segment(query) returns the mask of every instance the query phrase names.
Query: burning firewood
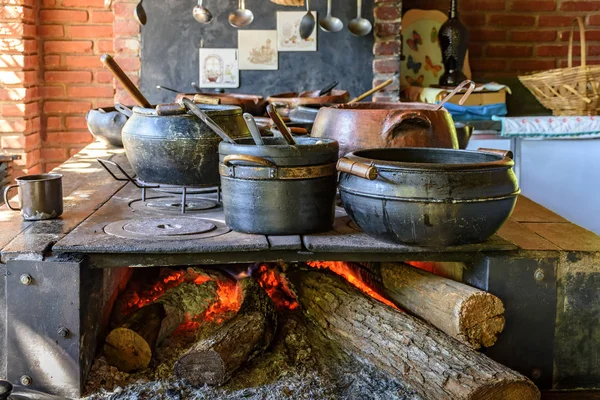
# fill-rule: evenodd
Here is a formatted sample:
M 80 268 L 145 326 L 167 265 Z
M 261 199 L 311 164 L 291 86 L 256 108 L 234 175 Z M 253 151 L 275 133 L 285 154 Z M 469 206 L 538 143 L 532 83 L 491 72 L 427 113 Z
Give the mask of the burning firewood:
M 261 354 L 271 344 L 277 328 L 277 313 L 273 303 L 265 291 L 254 278 L 246 278 L 238 282 L 242 292 L 242 304 L 236 316 L 227 322 L 207 338 L 197 343 L 178 360 L 174 367 L 174 371 L 177 376 L 185 379 L 195 386 L 205 384 L 220 386 L 227 382 L 235 371 L 246 362 Z
M 235 283 L 216 273 L 207 274 L 193 271 L 180 275 L 181 283 L 164 291 L 158 299 L 134 311 L 122 320 L 116 328 L 111 331 L 105 340 L 104 353 L 109 363 L 124 372 L 130 372 L 146 368 L 150 364 L 155 348 L 181 325 L 192 317 L 208 313 L 220 301 L 220 294 L 226 286 L 231 286 L 235 291 Z
M 366 365 L 382 370 L 403 381 L 422 398 L 433 399 L 539 399 L 540 393 L 530 380 L 518 373 L 496 362 L 418 319 L 374 300 L 331 273 L 309 270 L 298 270 L 287 273 L 295 286 L 300 304 L 306 316 L 313 321 L 325 337 L 338 343 L 344 351 Z
M 476 349 L 482 346 L 489 347 L 495 344 L 497 337 L 503 330 L 505 323 L 503 303 L 499 298 L 493 295 L 466 285 L 431 273 L 404 263 L 380 263 L 379 269 L 386 296 L 402 309 L 425 320 L 447 334 Z

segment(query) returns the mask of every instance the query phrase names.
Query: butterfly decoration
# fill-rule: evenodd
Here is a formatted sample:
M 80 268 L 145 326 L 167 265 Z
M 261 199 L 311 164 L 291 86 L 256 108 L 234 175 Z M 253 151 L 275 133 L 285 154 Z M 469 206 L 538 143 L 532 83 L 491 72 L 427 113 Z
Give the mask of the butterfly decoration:
M 407 43 L 410 49 L 414 51 L 418 51 L 418 46 L 423 44 L 422 39 L 420 35 L 414 30 L 413 30 L 412 34 L 412 38 L 407 39 Z
M 423 86 L 424 79 L 424 75 L 419 75 L 416 79 L 407 75 L 406 79 L 410 86 Z
M 434 43 L 438 42 L 438 32 L 436 27 L 432 27 L 431 34 L 431 42 Z
M 422 66 L 422 62 L 416 63 L 412 56 L 413 55 L 409 55 L 407 62 L 407 67 L 408 69 L 412 69 L 415 74 L 418 73 Z
M 433 64 L 429 56 L 426 56 L 425 62 L 426 62 L 425 66 L 425 70 L 427 71 L 431 71 L 433 75 L 437 78 L 440 71 L 441 71 L 442 67 L 441 65 L 433 65 Z

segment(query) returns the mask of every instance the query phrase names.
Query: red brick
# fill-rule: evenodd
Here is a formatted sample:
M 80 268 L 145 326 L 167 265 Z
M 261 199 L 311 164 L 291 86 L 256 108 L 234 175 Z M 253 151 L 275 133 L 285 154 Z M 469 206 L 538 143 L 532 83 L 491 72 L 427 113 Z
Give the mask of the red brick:
M 60 37 L 64 36 L 64 30 L 62 25 L 39 25 L 37 28 L 37 34 L 42 37 Z
M 533 46 L 513 45 L 488 45 L 486 49 L 486 55 L 492 57 L 527 57 L 533 54 Z
M 556 31 L 545 31 L 534 30 L 530 31 L 514 31 L 510 32 L 510 40 L 517 42 L 551 42 L 555 41 L 556 37 Z
M 112 83 L 113 81 L 113 76 L 110 72 L 106 71 L 97 71 L 99 72 L 95 72 L 95 74 L 94 81 L 100 83 Z
M 561 3 L 560 10 L 563 11 L 600 11 L 600 3 L 596 0 L 589 1 L 565 1 Z
M 56 168 L 61 166 L 63 161 L 67 160 L 66 159 L 66 158 L 62 160 L 60 161 L 62 162 L 54 162 L 44 163 L 44 172 L 47 173 L 51 172 Z
M 87 8 L 104 8 L 104 0 L 62 0 L 61 4 L 63 8 L 64 7 Z
M 111 38 L 113 35 L 113 30 L 112 25 L 76 25 L 74 26 L 70 26 L 69 29 L 70 36 L 74 38 Z
M 102 53 L 113 52 L 113 41 L 111 40 L 99 40 L 97 43 L 97 48 L 98 52 Z
M 27 93 L 27 89 L 23 88 L 4 88 L 0 90 L 0 101 L 22 101 L 26 99 Z
M 51 117 L 47 117 L 46 124 L 46 126 L 48 130 L 58 130 L 62 128 L 62 117 L 59 117 L 53 116 Z
M 26 168 L 31 168 L 36 165 L 39 164 L 40 158 L 40 151 L 39 149 L 35 149 L 31 151 L 26 153 L 24 158 Z
M 464 11 L 466 10 L 475 11 L 473 10 L 481 11 L 500 11 L 505 10 L 505 0 L 463 0 L 459 3 L 460 5 L 460 10 Z
M 42 161 L 64 161 L 67 157 L 67 149 L 63 148 L 42 148 L 40 155 Z
M 510 69 L 514 71 L 540 71 L 552 69 L 556 68 L 556 64 L 555 60 L 515 60 L 510 63 Z
M 69 149 L 69 157 L 72 157 L 78 153 L 84 148 L 82 147 L 74 147 Z
M 42 3 L 44 7 L 48 7 L 55 6 L 56 4 L 56 0 L 42 0 Z
M 600 25 L 600 15 L 590 15 L 588 18 L 588 25 Z
M 48 82 L 76 83 L 88 83 L 92 81 L 92 73 L 88 71 L 46 71 L 44 74 L 44 79 Z
M 43 108 L 45 113 L 84 113 L 91 109 L 91 103 L 84 101 L 46 101 Z
M 41 144 L 41 138 L 39 133 L 34 133 L 36 134 L 32 134 L 25 136 L 25 149 L 30 149 L 39 148 Z
M 600 41 L 600 30 L 587 30 L 586 29 L 585 34 L 586 41 Z M 562 31 L 559 36 L 561 41 L 568 41 L 570 36 L 570 31 Z M 575 31 L 574 36 L 574 41 L 579 42 L 580 38 L 580 33 Z
M 590 56 L 596 56 L 600 55 L 600 45 L 589 45 L 587 51 L 587 55 Z M 588 60 L 587 63 L 588 64 L 594 65 L 594 60 Z
M 485 58 L 474 58 L 470 60 L 470 64 L 471 68 L 475 71 L 479 70 L 486 71 L 500 71 L 506 68 L 506 60 L 500 60 Z
M 61 56 L 57 55 L 50 55 L 44 57 L 44 65 L 47 67 L 55 67 L 60 66 L 60 64 Z
M 114 45 L 114 51 L 118 53 L 134 54 L 138 54 L 140 49 L 140 43 L 138 39 L 130 38 L 115 38 Z M 397 48 L 398 44 L 397 41 L 392 41 L 388 42 L 380 42 L 375 44 L 375 49 L 379 45 L 385 43 L 393 43 Z M 109 42 L 111 46 L 113 42 Z M 110 52 L 112 50 L 112 46 L 111 48 Z
M 47 53 L 88 53 L 92 51 L 92 41 L 46 41 L 44 44 L 44 48 Z
M 126 20 L 116 20 L 113 24 L 113 30 L 117 36 L 125 36 L 129 35 L 134 36 L 139 34 L 140 30 L 139 25 L 136 21 L 132 19 Z
M 88 12 L 80 10 L 40 10 L 39 15 L 40 21 L 45 22 L 86 22 L 88 19 Z
M 560 56 L 566 56 L 568 53 L 568 45 L 539 45 L 536 50 L 537 55 L 542 57 L 547 56 L 553 57 Z M 573 50 L 575 55 L 580 55 L 580 46 L 574 46 Z
M 29 174 L 40 174 L 44 172 L 44 171 L 41 164 L 36 164 L 26 169 L 26 173 Z M 38 159 L 39 161 L 39 158 Z
M 506 39 L 506 30 L 481 29 L 470 29 L 470 41 L 475 42 L 503 41 Z
M 478 57 L 483 55 L 483 51 L 484 45 L 480 43 L 470 43 L 468 47 L 469 55 L 469 57 Z
M 122 89 L 118 89 L 115 95 L 114 101 L 123 104 L 135 104 L 135 103 L 131 97 L 126 91 Z
M 78 131 L 76 132 L 48 132 L 46 140 L 47 143 L 62 144 L 73 144 L 80 143 L 85 144 L 89 143 L 94 139 L 88 131 Z
M 462 13 L 460 19 L 469 27 L 478 26 L 482 26 L 486 24 L 486 15 L 482 14 L 468 14 Z
M 400 23 L 377 23 L 374 30 L 376 37 L 396 37 L 400 30 Z
M 123 55 L 118 55 L 114 57 L 115 60 L 124 71 L 139 71 L 140 67 L 140 58 L 136 57 L 127 57 Z
M 399 54 L 400 50 L 399 47 L 399 43 L 396 41 L 386 41 L 384 42 L 379 42 L 375 43 L 373 51 L 375 55 L 392 55 Z
M 21 136 L 2 136 L 0 139 L 0 148 L 5 149 L 26 149 L 26 141 L 25 136 L 19 135 Z
M 0 115 L 4 117 L 27 117 L 34 116 L 38 114 L 38 106 L 37 102 L 22 104 L 24 103 L 12 104 L 3 104 L 2 106 Z
M 114 19 L 114 14 L 110 11 L 91 11 L 91 22 L 94 23 L 112 23 Z
M 14 119 L 8 118 L 2 117 L 4 118 L 0 118 L 0 132 L 3 133 L 17 132 L 21 133 L 26 131 L 26 121 L 22 118 Z
M 539 18 L 538 25 L 541 27 L 554 27 L 569 26 L 572 24 L 573 18 L 572 16 L 554 15 L 540 15 Z
M 127 3 L 120 2 L 113 4 L 113 12 L 116 18 L 130 19 L 134 13 L 134 9 L 136 8 L 136 4 L 134 3 Z
M 64 89 L 62 85 L 58 86 L 40 86 L 39 89 L 40 96 L 43 98 L 51 98 L 64 97 L 65 93 Z
M 66 117 L 66 127 L 69 129 L 86 129 L 87 125 L 86 120 L 84 116 L 69 116 L 71 117 Z
M 374 17 L 379 20 L 393 21 L 398 19 L 401 17 L 400 8 L 396 6 L 389 6 L 384 6 L 374 7 Z
M 103 67 L 99 56 L 95 55 L 91 56 L 71 56 L 67 55 L 65 60 L 65 64 L 71 68 L 86 67 Z
M 72 86 L 67 88 L 67 94 L 69 97 L 86 98 L 100 98 L 107 97 L 112 98 L 114 95 L 114 90 L 112 87 L 100 86 Z M 68 122 L 66 127 L 69 127 Z
M 510 9 L 513 11 L 527 11 L 531 12 L 552 11 L 556 10 L 556 2 L 553 0 L 516 0 L 512 2 Z
M 397 72 L 399 68 L 399 64 L 398 60 L 394 58 L 390 59 L 378 59 L 373 61 L 373 70 L 377 73 L 393 73 Z
M 523 15 L 514 15 L 499 14 L 495 15 L 491 15 L 489 18 L 489 25 L 512 26 L 533 26 L 535 23 L 535 17 L 531 16 Z

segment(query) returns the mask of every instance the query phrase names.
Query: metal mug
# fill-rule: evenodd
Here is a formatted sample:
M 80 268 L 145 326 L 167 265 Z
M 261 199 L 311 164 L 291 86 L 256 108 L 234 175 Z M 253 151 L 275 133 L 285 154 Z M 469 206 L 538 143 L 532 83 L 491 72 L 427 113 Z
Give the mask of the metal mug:
M 16 178 L 17 184 L 6 187 L 4 191 L 4 200 L 6 204 L 11 210 L 20 211 L 24 220 L 42 220 L 56 218 L 60 216 L 63 212 L 62 174 L 39 174 L 37 175 L 28 175 Z M 8 194 L 11 189 L 18 186 L 18 191 L 20 206 L 19 208 L 13 206 L 9 203 Z

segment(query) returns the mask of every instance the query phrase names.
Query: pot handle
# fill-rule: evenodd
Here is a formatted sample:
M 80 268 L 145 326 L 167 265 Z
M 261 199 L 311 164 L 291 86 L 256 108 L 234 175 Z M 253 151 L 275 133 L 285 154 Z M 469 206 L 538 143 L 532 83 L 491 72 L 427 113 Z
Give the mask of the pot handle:
M 18 187 L 18 185 L 10 185 L 5 188 L 3 196 L 4 197 L 4 201 L 8 208 L 14 211 L 19 211 L 20 209 L 21 208 L 14 207 L 10 204 L 8 196 L 9 191 L 14 188 Z
M 131 109 L 129 107 L 125 106 L 120 103 L 116 102 L 114 106 L 115 106 L 115 109 L 127 117 L 131 117 L 133 113 Z
M 156 109 L 157 115 L 163 116 L 178 115 L 183 114 L 187 112 L 187 109 L 179 104 L 180 103 L 171 103 L 167 104 L 161 104 L 156 106 Z
M 194 103 L 202 104 L 217 105 L 221 104 L 221 99 L 217 97 L 213 97 L 200 94 L 195 94 L 193 98 Z
M 414 121 L 430 129 L 432 125 L 431 121 L 426 115 L 419 111 L 411 110 L 396 110 L 398 111 L 393 111 L 385 118 L 381 135 L 384 141 L 388 141 L 392 139 L 395 131 L 402 125 L 409 121 Z
M 224 166 L 230 167 L 232 161 L 241 161 L 260 165 L 266 167 L 276 167 L 276 165 L 271 161 L 261 157 L 248 155 L 235 154 L 233 155 L 228 155 L 224 157 L 223 162 Z
M 499 155 L 503 157 L 507 157 L 511 159 L 515 159 L 512 151 L 508 150 L 502 150 L 486 148 L 478 148 L 477 151 L 491 153 Z
M 378 174 L 377 168 L 375 166 L 351 160 L 343 157 L 338 160 L 336 167 L 338 171 L 343 172 L 365 179 L 370 180 L 374 180 L 377 178 Z

